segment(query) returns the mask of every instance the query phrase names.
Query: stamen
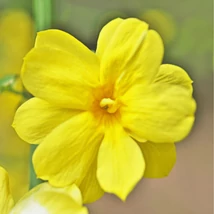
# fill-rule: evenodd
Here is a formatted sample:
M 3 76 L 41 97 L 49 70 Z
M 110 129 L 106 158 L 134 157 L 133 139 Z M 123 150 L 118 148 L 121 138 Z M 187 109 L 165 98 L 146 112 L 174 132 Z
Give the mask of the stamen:
M 100 103 L 100 107 L 103 109 L 104 109 L 109 113 L 115 113 L 119 107 L 117 101 L 113 100 L 109 98 L 103 98 Z

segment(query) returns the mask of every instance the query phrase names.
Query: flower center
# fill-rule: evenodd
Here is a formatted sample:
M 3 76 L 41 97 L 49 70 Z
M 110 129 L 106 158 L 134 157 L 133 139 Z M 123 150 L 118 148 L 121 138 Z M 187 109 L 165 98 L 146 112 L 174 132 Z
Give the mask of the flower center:
M 103 98 L 100 102 L 100 106 L 103 110 L 104 109 L 109 113 L 115 113 L 119 107 L 119 106 L 118 102 L 109 98 Z

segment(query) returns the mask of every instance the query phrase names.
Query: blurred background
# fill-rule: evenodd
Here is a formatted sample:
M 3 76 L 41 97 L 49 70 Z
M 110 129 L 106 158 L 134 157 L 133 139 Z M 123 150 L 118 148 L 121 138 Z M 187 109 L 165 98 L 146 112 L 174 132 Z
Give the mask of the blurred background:
M 112 1 L 90 0 L 54 0 L 53 5 L 53 17 L 52 28 L 61 29 L 70 33 L 76 37 L 91 49 L 95 51 L 97 38 L 100 30 L 109 20 L 118 17 L 136 17 L 149 23 L 151 28 L 159 32 L 164 41 L 165 47 L 164 63 L 171 63 L 183 67 L 189 74 L 194 82 L 194 96 L 198 105 L 195 124 L 191 133 L 184 141 L 177 144 L 177 162 L 169 177 L 161 179 L 143 179 L 127 199 L 125 204 L 114 196 L 106 194 L 102 199 L 88 206 L 91 214 L 189 214 L 213 214 L 213 148 L 212 144 L 213 138 L 213 33 L 213 4 L 211 0 L 198 1 L 192 0 L 179 1 L 165 0 L 160 2 L 147 0 L 116 0 Z M 34 39 L 34 25 L 32 9 L 32 2 L 28 0 L 0 0 L 0 83 L 2 87 L 0 91 L 0 164 L 7 169 L 10 175 L 13 195 L 17 201 L 28 189 L 29 181 L 29 146 L 18 138 L 11 126 L 15 110 L 24 101 L 21 95 L 22 87 L 19 77 L 23 56 L 28 52 L 33 45 Z

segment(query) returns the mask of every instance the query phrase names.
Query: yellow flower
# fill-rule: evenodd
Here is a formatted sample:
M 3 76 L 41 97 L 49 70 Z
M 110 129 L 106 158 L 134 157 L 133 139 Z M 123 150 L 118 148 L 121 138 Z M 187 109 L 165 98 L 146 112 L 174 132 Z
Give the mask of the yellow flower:
M 150 9 L 141 14 L 140 17 L 143 20 L 149 23 L 150 27 L 155 30 L 159 33 L 163 40 L 165 45 L 167 45 L 171 42 L 172 42 L 175 37 L 176 33 L 176 24 L 171 15 L 171 14 L 166 11 L 161 10 L 157 9 Z
M 15 200 L 25 193 L 28 187 L 28 176 L 26 176 L 28 172 L 29 149 L 28 145 L 23 143 L 18 137 L 11 126 L 12 121 L 16 110 L 22 100 L 22 96 L 6 92 L 0 93 L 0 155 L 0 160 L 3 166 L 7 168 L 11 176 L 11 187 L 14 193 Z M 19 10 L 9 10 L 3 11 L 0 15 L 0 63 L 1 67 L 0 72 L 0 79 L 7 75 L 20 73 L 24 55 L 32 48 L 33 44 L 33 24 L 31 18 L 25 11 Z M 22 89 L 21 83 L 20 85 L 15 85 L 15 89 L 18 90 Z M 19 84 L 20 78 L 18 82 Z
M 33 25 L 32 21 L 29 15 L 25 12 L 21 10 L 9 10 L 3 12 L 0 17 L 0 28 L 1 32 L 0 37 L 0 59 L 1 67 L 0 76 L 7 74 L 19 74 L 21 67 L 23 58 L 26 53 L 32 48 L 33 40 L 34 36 Z
M 65 186 L 74 182 L 79 186 L 82 193 L 84 202 L 91 202 L 99 198 L 104 191 L 115 194 L 124 200 L 139 180 L 143 177 L 161 177 L 166 176 L 174 165 L 176 156 L 174 143 L 183 139 L 189 132 L 194 121 L 195 103 L 192 97 L 192 81 L 183 69 L 173 65 L 160 65 L 163 57 L 163 45 L 160 37 L 154 30 L 149 30 L 146 23 L 134 18 L 124 19 L 118 18 L 107 24 L 100 33 L 96 53 L 91 51 L 69 34 L 58 30 L 49 30 L 38 33 L 35 46 L 25 58 L 21 76 L 25 86 L 35 97 L 26 102 L 17 110 L 13 125 L 21 138 L 32 144 L 40 144 L 33 155 L 33 162 L 38 177 L 48 181 L 55 186 Z
M 82 207 L 82 199 L 81 194 L 79 190 L 76 185 L 72 185 L 64 188 L 57 188 L 53 187 L 47 183 L 44 183 L 37 186 L 30 191 L 14 206 L 13 198 L 10 192 L 9 181 L 8 175 L 4 168 L 0 167 L 0 213 L 3 214 L 25 214 L 23 213 L 30 214 L 57 214 L 61 213 L 66 214 L 88 214 L 86 207 Z

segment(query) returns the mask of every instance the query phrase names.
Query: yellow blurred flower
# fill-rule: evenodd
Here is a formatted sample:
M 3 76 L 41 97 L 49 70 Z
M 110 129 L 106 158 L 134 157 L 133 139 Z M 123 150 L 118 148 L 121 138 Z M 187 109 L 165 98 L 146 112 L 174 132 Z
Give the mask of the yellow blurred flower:
M 25 214 L 23 213 L 30 214 L 57 214 L 61 213 L 66 214 L 86 214 L 88 213 L 86 208 L 82 206 L 82 199 L 81 194 L 79 190 L 76 185 L 72 185 L 65 188 L 55 188 L 46 183 L 41 184 L 37 186 L 30 191 L 22 197 L 20 201 L 14 206 L 13 198 L 10 192 L 9 180 L 8 175 L 4 168 L 0 167 L 0 213 L 3 214 Z
M 156 9 L 151 9 L 142 13 L 139 17 L 141 19 L 145 21 L 149 24 L 150 28 L 155 30 L 159 33 L 163 40 L 165 45 L 170 44 L 168 43 L 172 42 L 175 37 L 176 33 L 176 26 L 175 21 L 174 21 L 172 16 L 167 12 L 162 10 Z
M 16 110 L 22 100 L 22 97 L 8 92 L 0 93 L 0 140 L 0 160 L 2 164 L 6 167 L 11 175 L 11 183 L 12 189 L 14 193 L 15 198 L 17 198 L 25 192 L 27 191 L 28 175 L 27 177 L 28 168 L 28 164 L 27 164 L 29 160 L 28 155 L 29 146 L 18 138 L 11 126 L 12 121 Z M 33 42 L 33 25 L 30 16 L 23 11 L 15 10 L 9 10 L 1 13 L 0 18 L 0 62 L 1 66 L 0 73 L 0 79 L 9 74 L 19 74 L 23 60 L 24 55 L 29 51 L 32 46 Z M 19 91 L 21 87 L 19 79 L 18 82 L 19 84 L 15 86 Z
M 16 74 L 20 72 L 23 57 L 26 53 L 32 46 L 34 36 L 33 35 L 33 26 L 31 18 L 26 12 L 18 10 L 9 10 L 2 13 L 0 17 L 0 28 L 1 32 L 0 36 L 1 58 L 0 56 L 1 72 L 1 76 L 8 73 L 12 74 Z
M 58 30 L 49 30 L 38 33 L 35 46 L 25 57 L 21 75 L 24 85 L 35 97 L 23 104 L 17 111 L 13 125 L 21 138 L 32 144 L 40 144 L 33 155 L 33 162 L 38 177 L 48 181 L 54 186 L 65 186 L 75 182 L 80 188 L 85 203 L 94 201 L 102 196 L 103 190 L 115 194 L 124 200 L 137 183 L 142 177 L 162 177 L 168 175 L 175 162 L 176 156 L 174 143 L 183 139 L 189 132 L 194 121 L 195 103 L 192 97 L 192 81 L 184 70 L 174 65 L 161 65 L 163 54 L 163 44 L 159 35 L 154 30 L 149 30 L 146 23 L 134 18 L 127 19 L 116 19 L 107 24 L 100 33 L 96 53 L 91 51 L 69 34 Z

